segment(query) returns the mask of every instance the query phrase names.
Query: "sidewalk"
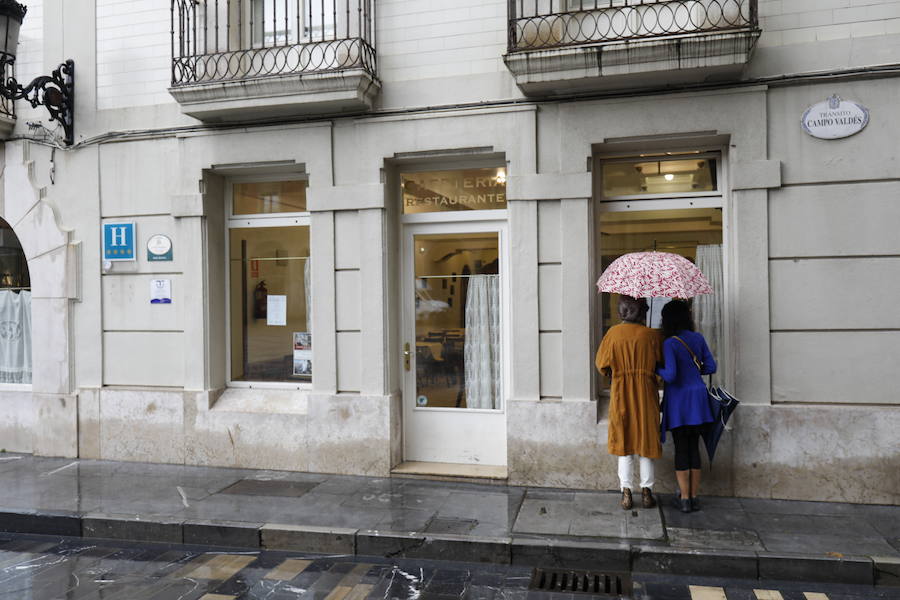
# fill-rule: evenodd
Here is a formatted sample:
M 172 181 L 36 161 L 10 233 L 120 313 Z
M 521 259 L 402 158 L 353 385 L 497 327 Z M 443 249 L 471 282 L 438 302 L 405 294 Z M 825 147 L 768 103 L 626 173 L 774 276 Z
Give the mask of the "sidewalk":
M 637 572 L 889 585 L 900 585 L 900 507 L 735 498 L 703 498 L 703 511 L 685 515 L 668 506 L 669 497 L 660 497 L 661 508 L 622 511 L 617 493 L 517 487 L 397 478 L 381 478 L 87 460 L 36 458 L 29 455 L 0 454 L 0 531 L 176 543 L 291 550 L 315 553 L 454 560 L 617 572 Z

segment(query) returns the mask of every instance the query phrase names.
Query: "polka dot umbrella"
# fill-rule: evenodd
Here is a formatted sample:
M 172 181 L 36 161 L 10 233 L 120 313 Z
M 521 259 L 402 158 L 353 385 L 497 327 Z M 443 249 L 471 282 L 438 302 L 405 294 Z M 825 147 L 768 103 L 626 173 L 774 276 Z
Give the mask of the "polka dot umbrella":
M 649 251 L 629 253 L 617 258 L 603 273 L 597 282 L 598 291 L 626 295 L 637 298 L 660 297 L 687 299 L 702 294 L 709 294 L 713 291 L 707 279 L 693 263 L 679 255 L 666 252 Z

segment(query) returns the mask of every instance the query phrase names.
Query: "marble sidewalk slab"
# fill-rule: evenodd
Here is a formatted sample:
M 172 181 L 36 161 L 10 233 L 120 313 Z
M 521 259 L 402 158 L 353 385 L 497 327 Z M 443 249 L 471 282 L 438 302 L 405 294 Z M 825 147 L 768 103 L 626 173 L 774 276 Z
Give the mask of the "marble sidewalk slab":
M 894 585 L 900 578 L 900 507 L 797 502 L 785 500 L 704 498 L 701 512 L 682 514 L 661 495 L 658 508 L 621 510 L 618 492 L 524 488 L 497 484 L 194 467 L 90 460 L 61 460 L 21 455 L 0 465 L 0 531 L 185 544 L 203 544 L 226 548 L 277 548 L 323 554 L 442 559 L 505 564 L 684 574 L 719 571 L 755 578 L 763 574 L 815 579 L 825 568 L 829 577 L 843 582 Z
M 580 492 L 576 493 L 566 492 L 555 493 L 547 491 L 536 491 L 528 490 L 512 528 L 513 533 L 598 538 L 610 538 L 640 540 L 665 540 L 665 533 L 659 508 L 645 509 L 637 507 L 629 511 L 621 510 L 619 494 Z

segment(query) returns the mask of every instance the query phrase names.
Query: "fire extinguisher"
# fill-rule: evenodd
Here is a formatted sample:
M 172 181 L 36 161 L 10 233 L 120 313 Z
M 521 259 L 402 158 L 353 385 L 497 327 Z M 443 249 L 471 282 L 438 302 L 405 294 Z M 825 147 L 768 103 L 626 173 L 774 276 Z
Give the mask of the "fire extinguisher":
M 267 319 L 267 298 L 268 292 L 264 280 L 261 280 L 257 285 L 253 293 L 253 317 L 256 319 Z

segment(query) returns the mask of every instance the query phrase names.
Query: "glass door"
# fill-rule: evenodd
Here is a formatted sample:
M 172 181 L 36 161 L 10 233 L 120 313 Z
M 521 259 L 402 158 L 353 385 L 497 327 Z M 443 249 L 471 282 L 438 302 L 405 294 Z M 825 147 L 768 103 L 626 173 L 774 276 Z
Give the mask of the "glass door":
M 434 462 L 499 465 L 506 465 L 506 429 L 504 400 L 504 354 L 505 292 L 503 282 L 504 231 L 501 225 L 488 222 L 405 225 L 404 322 L 404 435 L 406 460 Z

